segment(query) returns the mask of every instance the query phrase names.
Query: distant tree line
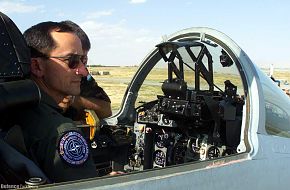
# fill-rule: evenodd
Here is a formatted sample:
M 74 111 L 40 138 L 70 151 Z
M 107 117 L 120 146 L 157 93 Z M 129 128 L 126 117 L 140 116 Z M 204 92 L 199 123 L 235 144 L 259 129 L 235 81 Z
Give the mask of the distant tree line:
M 88 67 L 122 67 L 120 66 L 110 66 L 102 65 L 98 64 L 100 65 L 88 65 Z M 122 66 L 125 67 L 138 67 L 138 65 L 133 65 L 131 66 Z
M 118 66 L 113 66 L 99 65 L 87 65 L 90 67 L 120 67 Z

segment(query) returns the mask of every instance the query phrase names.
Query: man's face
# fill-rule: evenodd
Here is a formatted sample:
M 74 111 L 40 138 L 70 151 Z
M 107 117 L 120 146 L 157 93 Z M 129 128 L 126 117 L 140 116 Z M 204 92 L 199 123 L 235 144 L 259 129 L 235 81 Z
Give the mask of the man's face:
M 55 58 L 58 57 L 70 57 L 72 54 L 83 55 L 81 42 L 77 36 L 72 33 L 58 32 L 53 31 L 51 34 L 57 46 L 56 48 L 52 50 L 48 56 L 49 58 L 43 61 L 47 61 L 44 65 L 45 69 L 44 70 L 43 81 L 45 86 L 46 86 L 50 93 L 57 96 L 62 95 L 66 96 L 67 95 L 80 95 L 80 82 L 82 77 L 87 75 L 88 73 L 83 63 L 80 60 L 78 65 L 74 68 L 70 68 L 68 62 L 70 61 L 66 58 Z

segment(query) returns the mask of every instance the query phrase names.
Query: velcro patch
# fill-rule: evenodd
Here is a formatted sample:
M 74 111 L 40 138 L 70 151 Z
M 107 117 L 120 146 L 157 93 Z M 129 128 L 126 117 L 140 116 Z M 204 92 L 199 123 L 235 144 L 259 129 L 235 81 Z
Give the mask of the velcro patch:
M 59 149 L 58 149 L 60 157 L 69 164 L 77 166 L 83 164 L 88 158 L 89 149 L 86 141 L 82 135 L 78 132 L 74 131 L 69 131 L 62 136 L 59 142 Z

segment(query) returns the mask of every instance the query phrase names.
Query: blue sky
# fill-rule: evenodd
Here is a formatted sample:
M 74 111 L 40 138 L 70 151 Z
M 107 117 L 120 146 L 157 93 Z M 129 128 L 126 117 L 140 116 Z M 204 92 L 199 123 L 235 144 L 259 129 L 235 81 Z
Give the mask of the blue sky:
M 91 40 L 92 46 L 89 56 L 89 63 L 93 64 L 110 65 L 138 65 L 147 54 L 155 45 L 161 41 L 163 35 L 169 35 L 177 31 L 194 26 L 200 26 L 214 28 L 226 34 L 234 40 L 248 55 L 254 63 L 261 67 L 268 67 L 271 63 L 276 67 L 290 67 L 290 1 L 284 0 L 245 0 L 241 1 L 233 0 L 221 0 L 217 1 L 211 0 L 204 1 L 182 0 L 84 0 L 64 0 L 60 1 L 52 0 L 44 0 L 40 1 L 34 0 L 0 0 L 0 11 L 8 15 L 16 24 L 22 32 L 31 26 L 43 21 L 53 21 L 72 20 L 81 26 L 87 33 Z

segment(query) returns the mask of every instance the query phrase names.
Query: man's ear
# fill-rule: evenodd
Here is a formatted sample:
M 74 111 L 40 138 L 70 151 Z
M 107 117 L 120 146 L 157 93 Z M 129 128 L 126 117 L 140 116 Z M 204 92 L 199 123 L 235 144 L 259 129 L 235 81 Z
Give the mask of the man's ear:
M 39 60 L 42 58 L 31 58 L 31 73 L 37 77 L 39 78 L 43 76 L 44 74 L 44 66 L 42 60 Z

